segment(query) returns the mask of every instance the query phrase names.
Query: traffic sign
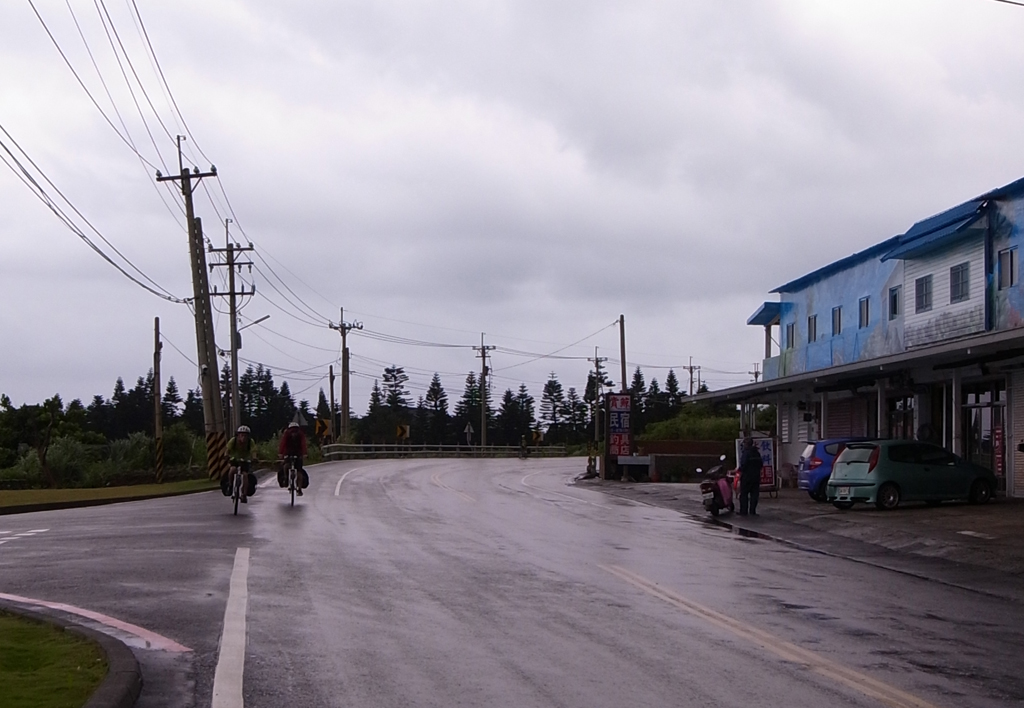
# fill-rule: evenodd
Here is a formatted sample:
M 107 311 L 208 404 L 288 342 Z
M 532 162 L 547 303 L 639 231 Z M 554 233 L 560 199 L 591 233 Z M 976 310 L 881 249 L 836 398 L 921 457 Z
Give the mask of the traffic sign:
M 535 445 L 540 444 L 543 440 L 544 435 L 542 431 L 538 430 L 534 430 L 532 433 L 532 440 Z
M 399 440 L 409 439 L 410 435 L 410 426 L 406 424 L 401 424 L 397 426 L 397 430 L 396 435 Z
M 314 422 L 314 432 L 315 436 L 320 437 L 328 433 L 328 421 L 321 419 L 317 418 Z

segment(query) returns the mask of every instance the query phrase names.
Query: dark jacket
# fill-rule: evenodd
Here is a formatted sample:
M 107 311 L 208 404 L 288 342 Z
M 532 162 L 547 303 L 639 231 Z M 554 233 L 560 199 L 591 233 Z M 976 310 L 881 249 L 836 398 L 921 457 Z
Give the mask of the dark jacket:
M 301 427 L 290 427 L 285 429 L 281 437 L 279 444 L 279 455 L 283 457 L 288 455 L 305 457 L 307 453 L 307 439 Z
M 750 479 L 759 478 L 763 466 L 763 462 L 759 450 L 754 446 L 742 448 L 739 466 L 741 476 Z

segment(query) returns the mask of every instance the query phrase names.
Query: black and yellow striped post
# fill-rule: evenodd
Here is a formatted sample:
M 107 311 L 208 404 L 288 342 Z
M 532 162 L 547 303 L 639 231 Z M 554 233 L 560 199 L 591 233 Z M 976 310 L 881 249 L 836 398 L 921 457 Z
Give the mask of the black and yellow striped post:
M 227 441 L 224 433 L 219 431 L 211 431 L 206 433 L 207 453 L 207 461 L 209 478 L 218 480 L 222 479 L 228 475 L 230 470 L 229 460 L 227 454 Z

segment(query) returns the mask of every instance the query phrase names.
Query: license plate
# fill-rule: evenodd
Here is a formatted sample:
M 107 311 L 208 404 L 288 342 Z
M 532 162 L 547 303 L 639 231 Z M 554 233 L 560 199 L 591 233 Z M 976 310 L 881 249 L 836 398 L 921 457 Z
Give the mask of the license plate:
M 708 501 L 713 499 L 714 497 L 714 493 L 712 492 L 707 492 L 702 495 L 704 501 Z
M 851 491 L 851 487 L 845 486 L 847 487 L 838 487 L 838 496 L 850 496 Z

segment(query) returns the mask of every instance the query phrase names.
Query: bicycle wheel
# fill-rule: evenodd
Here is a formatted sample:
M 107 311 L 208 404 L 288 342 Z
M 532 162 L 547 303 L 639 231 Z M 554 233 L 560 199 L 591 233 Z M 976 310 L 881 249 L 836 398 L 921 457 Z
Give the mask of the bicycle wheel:
M 296 479 L 296 472 L 293 466 L 289 471 L 289 488 L 290 494 L 291 506 L 294 506 L 295 501 Z

